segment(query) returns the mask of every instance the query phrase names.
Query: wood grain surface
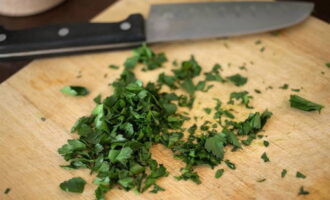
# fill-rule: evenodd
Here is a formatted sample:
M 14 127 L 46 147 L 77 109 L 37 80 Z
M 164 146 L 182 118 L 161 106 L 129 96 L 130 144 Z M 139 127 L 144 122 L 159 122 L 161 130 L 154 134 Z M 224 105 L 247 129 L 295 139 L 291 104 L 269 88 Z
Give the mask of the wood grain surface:
M 160 145 L 153 148 L 153 157 L 168 168 L 171 174 L 157 182 L 167 190 L 154 195 L 148 192 L 138 195 L 134 193 L 115 189 L 107 193 L 107 199 L 116 200 L 132 199 L 137 200 L 161 200 L 184 199 L 195 200 L 298 199 L 329 200 L 330 167 L 330 69 L 325 66 L 325 62 L 330 62 L 330 25 L 310 16 L 304 23 L 282 31 L 276 36 L 268 33 L 225 39 L 217 39 L 159 44 L 151 46 L 157 52 L 165 52 L 170 61 L 188 59 L 192 53 L 207 72 L 215 62 L 223 66 L 225 76 L 239 72 L 250 79 L 245 86 L 239 88 L 229 84 L 218 84 L 207 93 L 198 93 L 196 105 L 190 112 L 192 116 L 204 116 L 203 107 L 213 107 L 215 103 L 212 98 L 217 97 L 226 102 L 231 91 L 249 90 L 254 96 L 252 103 L 256 111 L 262 111 L 267 108 L 274 114 L 267 124 L 264 133 L 271 145 L 266 149 L 262 144 L 262 140 L 255 141 L 252 145 L 237 152 L 226 152 L 225 157 L 236 164 L 237 170 L 231 170 L 222 164 L 215 169 L 226 168 L 223 177 L 219 179 L 214 178 L 215 171 L 207 167 L 197 167 L 203 184 L 198 185 L 188 181 L 176 181 L 173 176 L 178 175 L 183 163 L 173 159 L 170 151 Z M 69 139 L 76 136 L 68 132 L 76 119 L 84 115 L 88 115 L 94 106 L 92 99 L 98 94 L 109 95 L 113 92 L 108 84 L 117 78 L 122 70 L 112 70 L 106 67 L 110 64 L 121 65 L 130 54 L 129 50 L 104 53 L 36 60 L 0 85 L 0 199 L 26 200 L 63 199 L 94 199 L 94 186 L 91 182 L 93 178 L 87 170 L 65 170 L 59 167 L 64 161 L 56 150 Z M 146 14 L 151 3 L 176 2 L 167 0 L 121 0 L 97 17 L 94 21 L 114 21 L 124 19 L 128 14 L 138 12 Z M 288 98 L 292 91 L 277 89 L 285 83 L 289 84 L 290 88 L 301 88 L 300 95 L 325 106 L 321 113 L 300 111 L 289 107 Z M 61 191 L 58 184 L 74 176 L 81 176 L 88 181 L 83 194 L 72 194 Z M 86 97 L 78 98 L 63 95 L 58 90 L 67 85 L 83 85 L 90 89 L 91 94 Z M 162 71 L 170 72 L 171 66 L 170 62 L 162 69 L 146 73 L 136 70 L 137 76 L 144 81 L 157 79 L 156 75 Z M 244 118 L 249 112 L 241 106 L 234 106 L 238 116 Z M 298 196 L 298 190 L 302 185 L 311 193 L 306 196 Z M 263 152 L 267 152 L 271 162 L 265 163 L 259 158 Z M 307 175 L 307 179 L 298 179 L 294 176 L 297 170 Z M 283 168 L 289 171 L 285 178 L 280 177 Z M 247 71 L 242 71 L 238 67 L 246 63 Z M 261 94 L 253 93 L 254 89 L 262 90 Z M 5 188 L 12 188 L 8 194 L 4 194 Z M 260 178 L 267 178 L 265 182 L 257 183 Z M 260 45 L 255 44 L 256 39 L 262 41 Z M 265 52 L 260 52 L 261 47 L 265 47 Z M 42 121 L 40 117 L 45 117 L 47 121 Z M 265 89 L 270 85 L 274 89 Z M 81 73 L 81 78 L 76 77 Z

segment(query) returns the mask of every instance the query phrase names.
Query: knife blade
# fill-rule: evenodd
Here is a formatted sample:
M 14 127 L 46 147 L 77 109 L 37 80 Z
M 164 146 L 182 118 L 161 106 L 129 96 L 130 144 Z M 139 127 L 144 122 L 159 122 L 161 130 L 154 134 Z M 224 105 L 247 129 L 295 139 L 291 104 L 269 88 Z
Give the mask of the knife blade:
M 0 60 L 9 60 L 25 58 L 32 58 L 92 52 L 136 47 L 144 43 L 153 43 L 184 40 L 225 37 L 257 33 L 276 30 L 294 25 L 302 21 L 308 17 L 313 9 L 314 4 L 303 2 L 206 2 L 202 3 L 182 3 L 160 4 L 152 5 L 148 17 L 145 21 L 141 14 L 133 14 L 123 21 L 111 23 L 81 23 L 73 24 L 51 25 L 21 30 L 7 30 L 0 26 Z

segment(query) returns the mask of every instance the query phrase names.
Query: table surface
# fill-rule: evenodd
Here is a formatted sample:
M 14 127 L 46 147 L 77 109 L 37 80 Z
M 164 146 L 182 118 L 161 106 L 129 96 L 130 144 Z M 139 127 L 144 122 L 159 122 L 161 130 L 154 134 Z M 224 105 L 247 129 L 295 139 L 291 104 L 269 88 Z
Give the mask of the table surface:
M 77 22 L 88 21 L 106 8 L 112 5 L 112 4 L 118 0 L 99 0 L 95 1 L 85 0 L 69 0 L 71 1 L 66 1 L 58 6 L 44 13 L 32 16 L 26 17 L 10 17 L 0 16 L 0 25 L 5 27 L 9 29 L 19 29 L 26 28 L 48 24 L 57 23 L 68 23 Z M 31 60 L 24 60 L 20 61 L 0 62 L 0 83 L 2 82 L 15 73 L 23 67 L 27 65 Z M 307 1 L 314 2 L 316 6 L 313 15 L 325 21 L 330 22 L 330 11 L 326 8 L 330 8 L 330 0 L 299 0 L 302 1 Z

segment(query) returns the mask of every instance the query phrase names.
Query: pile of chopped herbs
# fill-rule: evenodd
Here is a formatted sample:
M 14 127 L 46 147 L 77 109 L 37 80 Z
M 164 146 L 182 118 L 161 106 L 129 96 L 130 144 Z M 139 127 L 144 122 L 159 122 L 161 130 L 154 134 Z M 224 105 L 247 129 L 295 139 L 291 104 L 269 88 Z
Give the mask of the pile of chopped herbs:
M 69 164 L 61 167 L 68 169 L 88 168 L 96 177 L 93 182 L 97 187 L 95 195 L 98 200 L 104 199 L 105 192 L 117 187 L 127 191 L 134 190 L 141 193 L 148 190 L 153 193 L 165 190 L 157 184 L 157 180 L 170 175 L 165 166 L 152 158 L 151 147 L 156 144 L 160 144 L 170 149 L 173 153 L 174 158 L 178 159 L 185 163 L 185 167 L 180 169 L 181 175 L 174 177 L 178 180 L 190 180 L 198 184 L 202 183 L 195 169 L 196 166 L 207 165 L 213 168 L 223 162 L 232 170 L 236 169 L 235 164 L 223 157 L 229 148 L 233 151 L 243 148 L 243 146 L 250 145 L 253 140 L 259 137 L 258 133 L 262 130 L 272 113 L 267 110 L 260 112 L 250 113 L 246 120 L 238 121 L 230 109 L 223 109 L 223 104 L 219 99 L 215 99 L 215 109 L 207 108 L 203 110 L 208 114 L 214 113 L 214 122 L 206 121 L 199 127 L 195 124 L 185 130 L 184 123 L 190 120 L 186 113 L 181 113 L 179 107 L 193 108 L 196 91 L 207 92 L 216 83 L 222 83 L 231 82 L 238 87 L 244 85 L 248 79 L 238 74 L 223 78 L 221 74 L 222 67 L 216 63 L 211 71 L 203 73 L 204 79 L 197 82 L 194 78 L 201 76 L 202 68 L 193 56 L 180 64 L 176 62 L 171 74 L 160 73 L 156 83 L 149 82 L 145 83 L 137 79 L 134 73 L 135 66 L 142 65 L 144 71 L 160 68 L 167 59 L 164 53 L 157 54 L 144 45 L 134 51 L 133 56 L 127 59 L 124 64 L 124 69 L 119 79 L 112 83 L 114 90 L 113 94 L 103 99 L 99 96 L 94 99 L 96 105 L 90 115 L 80 117 L 70 131 L 79 135 L 79 139 L 70 139 L 66 144 L 57 150 Z M 76 177 L 62 183 L 59 187 L 66 191 L 81 193 L 86 183 L 83 179 Z M 227 104 L 234 104 L 237 100 L 247 108 L 252 108 L 250 101 L 253 97 L 246 91 L 232 93 Z M 215 174 L 215 178 L 219 178 L 224 174 L 224 169 L 220 169 Z M 261 158 L 266 162 L 270 161 L 265 152 Z M 80 91 L 71 92 L 72 88 L 64 90 L 79 96 Z M 162 87 L 168 87 L 172 92 L 163 92 Z M 185 94 L 177 95 L 176 90 L 184 90 Z

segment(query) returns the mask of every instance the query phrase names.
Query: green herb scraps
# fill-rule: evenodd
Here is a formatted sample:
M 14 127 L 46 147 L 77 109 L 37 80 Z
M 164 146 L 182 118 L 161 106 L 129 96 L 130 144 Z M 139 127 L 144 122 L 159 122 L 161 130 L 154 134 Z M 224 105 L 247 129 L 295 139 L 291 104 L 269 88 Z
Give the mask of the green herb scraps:
M 66 86 L 60 90 L 62 93 L 72 96 L 85 96 L 89 94 L 89 92 L 87 88 L 80 86 Z
M 287 90 L 289 87 L 289 85 L 285 83 L 286 84 L 284 84 L 278 88 L 281 88 L 279 89 Z
M 218 169 L 215 174 L 215 178 L 219 179 L 217 178 L 219 178 L 223 175 L 224 171 L 224 169 Z
M 105 193 L 113 188 L 118 187 L 127 191 L 132 190 L 143 192 L 153 187 L 151 191 L 155 193 L 162 190 L 157 184 L 157 180 L 170 174 L 164 166 L 153 159 L 150 150 L 153 145 L 160 144 L 172 150 L 174 158 L 181 160 L 185 165 L 180 171 L 180 175 L 176 176 L 176 180 L 190 180 L 198 184 L 202 183 L 195 169 L 196 166 L 207 165 L 213 168 L 223 161 L 226 147 L 232 147 L 232 150 L 243 148 L 241 144 L 248 145 L 256 138 L 272 114 L 268 111 L 251 113 L 244 121 L 231 120 L 235 117 L 230 111 L 223 108 L 220 100 L 216 100 L 215 115 L 216 124 L 206 120 L 200 128 L 195 124 L 185 130 L 183 123 L 191 118 L 185 113 L 180 113 L 178 107 L 184 107 L 193 108 L 196 91 L 206 92 L 209 86 L 205 85 L 210 81 L 225 82 L 220 77 L 221 65 L 215 65 L 211 71 L 205 74 L 205 80 L 197 83 L 194 79 L 201 74 L 202 69 L 192 55 L 189 60 L 183 61 L 181 65 L 172 70 L 173 74 L 160 74 L 157 83 L 150 82 L 146 84 L 137 79 L 133 71 L 136 66 L 141 65 L 147 70 L 151 70 L 161 67 L 166 60 L 165 54 L 157 54 L 151 51 L 147 46 L 143 46 L 133 51 L 133 56 L 125 61 L 125 67 L 119 79 L 111 84 L 114 89 L 113 95 L 101 99 L 101 95 L 94 99 L 96 105 L 91 114 L 78 119 L 71 129 L 71 133 L 77 133 L 80 138 L 68 140 L 58 151 L 69 164 L 60 166 L 65 169 L 77 169 L 86 168 L 97 175 L 93 182 L 97 187 L 95 194 L 97 200 L 104 199 Z M 61 188 L 66 191 L 81 192 L 86 182 L 75 178 L 61 184 Z M 230 80 L 241 85 L 246 83 L 247 78 L 235 75 Z M 225 159 L 225 164 L 231 169 L 236 169 L 235 164 Z M 162 92 L 161 88 L 165 86 L 169 87 L 172 92 Z M 179 95 L 173 92 L 181 88 L 186 93 Z M 188 137 L 184 137 L 185 133 L 189 133 Z
M 240 75 L 241 74 L 234 74 L 236 75 L 228 76 L 227 79 L 228 80 L 233 83 L 235 84 L 233 85 L 240 86 L 245 85 L 247 83 L 248 79 L 248 78 L 245 77 Z
M 299 109 L 305 111 L 318 111 L 320 112 L 323 107 L 324 109 L 324 106 L 310 101 L 304 98 L 297 95 L 290 95 L 290 105 L 291 107 Z
M 298 171 L 296 173 L 296 177 L 299 178 L 305 179 L 307 177 L 305 175 Z
M 6 188 L 4 192 L 4 194 L 8 194 L 11 190 L 11 188 Z
M 265 151 L 261 156 L 261 159 L 265 162 L 270 162 L 270 160 L 267 155 Z
M 286 176 L 287 172 L 286 168 L 285 170 L 284 168 L 281 173 L 281 177 L 284 178 Z
M 302 185 L 299 189 L 298 196 L 301 195 L 308 195 L 309 193 L 309 191 L 305 190 L 303 186 Z
M 325 62 L 325 66 L 329 68 L 330 68 L 330 62 L 326 63 Z
M 82 193 L 84 189 L 84 187 L 86 183 L 86 181 L 80 177 L 74 177 L 69 180 L 65 181 L 60 184 L 60 188 L 65 191 L 68 192 L 78 193 Z

